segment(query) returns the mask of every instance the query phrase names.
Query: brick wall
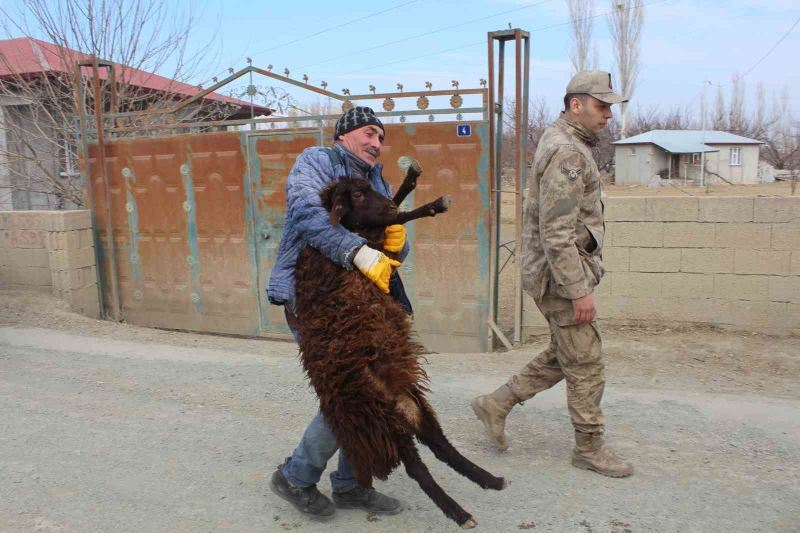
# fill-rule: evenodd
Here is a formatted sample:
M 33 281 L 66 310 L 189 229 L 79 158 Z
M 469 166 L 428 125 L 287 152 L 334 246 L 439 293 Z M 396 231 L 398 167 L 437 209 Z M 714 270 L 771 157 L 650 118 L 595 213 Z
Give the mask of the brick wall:
M 701 322 L 776 333 L 800 332 L 800 197 L 606 197 L 606 239 L 604 251 L 606 275 L 596 292 L 598 309 L 602 319 Z M 544 325 L 531 299 L 526 299 L 526 314 L 523 323 L 530 328 Z
M 74 211 L 10 211 L 0 212 L 0 284 L 12 287 L 33 288 L 52 291 L 55 296 L 69 303 L 72 309 L 83 314 L 95 317 L 99 316 L 99 306 L 96 269 L 90 215 L 86 210 Z

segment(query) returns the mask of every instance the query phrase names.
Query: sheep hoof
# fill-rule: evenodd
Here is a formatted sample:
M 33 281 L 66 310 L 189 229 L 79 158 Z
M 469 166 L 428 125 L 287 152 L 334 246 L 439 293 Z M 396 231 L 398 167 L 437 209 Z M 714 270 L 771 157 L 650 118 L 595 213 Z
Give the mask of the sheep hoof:
M 414 158 L 406 156 L 402 156 L 397 160 L 398 165 L 403 173 L 407 176 L 412 175 L 418 176 L 422 173 L 422 169 L 421 165 L 418 160 Z
M 474 518 L 471 518 L 467 519 L 462 525 L 461 523 L 461 528 L 464 529 L 472 529 L 476 527 L 477 526 L 477 522 Z
M 419 175 L 423 172 L 422 167 L 418 160 L 414 158 L 408 158 L 410 159 L 410 163 L 409 167 L 418 175 Z
M 502 482 L 500 487 L 499 490 L 503 490 L 509 486 L 509 482 L 507 479 L 503 478 L 501 478 L 501 480 Z
M 436 208 L 437 212 L 442 213 L 448 211 L 452 203 L 451 196 L 447 195 L 437 199 L 436 204 Z

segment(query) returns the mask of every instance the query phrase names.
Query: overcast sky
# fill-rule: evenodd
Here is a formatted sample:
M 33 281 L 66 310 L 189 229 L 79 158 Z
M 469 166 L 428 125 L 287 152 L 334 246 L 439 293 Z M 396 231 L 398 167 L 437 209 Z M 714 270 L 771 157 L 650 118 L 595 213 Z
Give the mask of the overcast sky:
M 572 71 L 568 55 L 571 44 L 565 0 L 440 0 L 396 0 L 375 2 L 315 0 L 276 1 L 216 0 L 194 5 L 199 20 L 193 40 L 198 44 L 215 37 L 218 56 L 210 59 L 209 77 L 231 67 L 242 68 L 248 55 L 257 66 L 274 65 L 277 72 L 289 67 L 293 78 L 300 79 L 306 73 L 315 85 L 325 80 L 336 93 L 347 87 L 354 93 L 366 93 L 371 83 L 380 91 L 394 91 L 398 81 L 408 90 L 423 90 L 425 81 L 432 82 L 435 90 L 449 88 L 451 80 L 458 79 L 462 87 L 478 87 L 479 79 L 487 77 L 486 31 L 518 27 L 531 32 L 532 51 L 530 89 L 532 98 L 543 97 L 555 111 Z M 769 98 L 789 85 L 795 116 L 800 110 L 800 25 L 762 62 L 762 58 L 800 17 L 800 3 L 796 0 L 644 0 L 646 7 L 639 80 L 632 105 L 664 110 L 689 104 L 697 106 L 705 78 L 713 84 L 729 84 L 733 72 L 746 73 L 747 101 L 752 109 L 757 83 L 764 82 Z M 594 18 L 594 40 L 601 69 L 612 70 L 613 62 L 606 16 Z M 610 10 L 610 0 L 595 0 L 594 13 L 600 16 Z M 707 96 L 712 103 L 717 89 L 710 85 Z M 293 93 L 301 100 L 314 99 L 303 92 Z

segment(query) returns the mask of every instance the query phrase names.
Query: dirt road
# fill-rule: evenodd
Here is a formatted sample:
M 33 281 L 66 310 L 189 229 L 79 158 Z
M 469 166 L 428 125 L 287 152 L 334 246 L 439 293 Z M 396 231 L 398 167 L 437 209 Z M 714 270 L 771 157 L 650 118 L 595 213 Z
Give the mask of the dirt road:
M 295 444 L 315 409 L 315 399 L 302 376 L 294 344 L 159 331 L 85 319 L 58 309 L 47 297 L 0 291 L 0 531 L 116 532 L 317 531 L 457 531 L 401 470 L 377 487 L 403 500 L 406 512 L 393 517 L 371 517 L 357 511 L 340 511 L 334 522 L 323 525 L 306 519 L 267 490 L 268 475 Z M 544 344 L 505 354 L 435 354 L 430 357 L 431 399 L 451 440 L 465 455 L 512 482 L 506 492 L 483 492 L 423 451 L 423 458 L 446 491 L 477 516 L 481 531 L 627 532 L 800 531 L 800 343 L 798 339 L 738 335 L 712 330 L 661 331 L 616 328 L 606 332 L 609 382 L 604 403 L 610 440 L 637 467 L 631 479 L 615 480 L 569 467 L 571 435 L 562 385 L 515 409 L 510 418 L 512 445 L 506 454 L 493 451 L 467 407 L 471 397 L 498 385 Z M 329 493 L 328 479 L 322 479 L 320 489 Z

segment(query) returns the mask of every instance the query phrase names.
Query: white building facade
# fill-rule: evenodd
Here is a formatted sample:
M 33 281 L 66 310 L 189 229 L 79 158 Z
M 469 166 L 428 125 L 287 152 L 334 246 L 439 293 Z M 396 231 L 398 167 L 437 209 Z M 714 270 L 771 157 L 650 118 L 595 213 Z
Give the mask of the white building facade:
M 659 179 L 681 180 L 698 184 L 722 181 L 745 184 L 759 183 L 761 179 L 758 170 L 760 141 L 718 131 L 682 130 L 655 130 L 615 142 L 615 183 L 626 184 L 647 184 Z M 701 162 L 705 163 L 705 177 L 701 172 Z

